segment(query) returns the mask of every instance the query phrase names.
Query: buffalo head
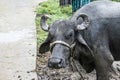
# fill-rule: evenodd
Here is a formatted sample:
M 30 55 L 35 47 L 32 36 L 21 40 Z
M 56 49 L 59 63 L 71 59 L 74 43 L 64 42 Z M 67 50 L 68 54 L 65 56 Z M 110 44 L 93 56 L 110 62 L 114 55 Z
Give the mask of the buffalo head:
M 89 25 L 89 23 L 88 16 L 84 14 L 82 14 L 78 16 L 77 19 L 81 18 L 82 20 L 81 24 L 77 24 L 77 23 L 70 20 L 58 20 L 54 22 L 50 25 L 48 25 L 47 26 L 46 21 L 49 17 L 50 16 L 44 15 L 41 17 L 41 27 L 43 30 L 48 32 L 48 35 L 46 39 L 41 45 L 39 49 L 40 54 L 41 53 L 44 53 L 50 50 L 51 51 L 51 55 L 48 61 L 48 66 L 52 68 L 58 68 L 67 67 L 65 66 L 69 63 L 69 59 L 71 55 L 71 54 L 77 43 L 78 42 L 83 45 L 87 47 L 88 48 L 89 48 L 87 44 L 83 38 L 80 34 L 77 33 L 81 30 L 82 30 L 86 29 Z

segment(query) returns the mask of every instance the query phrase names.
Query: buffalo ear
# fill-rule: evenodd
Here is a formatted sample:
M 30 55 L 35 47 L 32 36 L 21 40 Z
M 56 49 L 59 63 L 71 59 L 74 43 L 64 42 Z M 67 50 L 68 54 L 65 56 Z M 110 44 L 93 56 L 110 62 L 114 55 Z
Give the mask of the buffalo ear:
M 40 53 L 42 54 L 50 50 L 50 40 L 48 38 L 40 45 L 39 52 Z

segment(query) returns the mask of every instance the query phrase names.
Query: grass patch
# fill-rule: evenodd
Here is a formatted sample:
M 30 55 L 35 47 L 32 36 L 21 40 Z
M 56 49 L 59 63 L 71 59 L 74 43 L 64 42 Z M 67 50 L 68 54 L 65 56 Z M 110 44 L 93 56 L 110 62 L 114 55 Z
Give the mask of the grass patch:
M 64 7 L 60 7 L 59 4 L 59 0 L 48 0 L 48 1 L 40 3 L 37 7 L 36 10 L 36 14 L 41 14 L 39 15 L 45 14 L 49 14 L 51 18 L 52 19 L 48 20 L 48 24 L 49 24 L 56 20 L 61 19 L 68 19 L 72 14 L 72 10 L 71 6 Z M 37 42 L 38 46 L 43 42 L 47 35 L 47 32 L 44 32 L 40 27 L 40 18 L 38 15 L 35 20 L 36 21 L 37 31 Z
M 120 0 L 111 0 L 113 1 L 120 2 Z

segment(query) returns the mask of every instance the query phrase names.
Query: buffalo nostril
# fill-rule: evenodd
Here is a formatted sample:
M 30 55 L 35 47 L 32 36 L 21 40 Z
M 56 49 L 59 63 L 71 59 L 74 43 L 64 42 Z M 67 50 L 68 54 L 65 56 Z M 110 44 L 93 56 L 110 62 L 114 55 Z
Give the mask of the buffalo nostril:
M 63 66 L 62 63 L 62 59 L 56 58 L 50 58 L 48 61 L 48 67 L 55 68 L 61 68 Z
M 63 63 L 62 62 L 62 59 L 60 59 L 59 64 Z
M 49 61 L 48 63 L 48 67 L 52 67 L 51 63 Z

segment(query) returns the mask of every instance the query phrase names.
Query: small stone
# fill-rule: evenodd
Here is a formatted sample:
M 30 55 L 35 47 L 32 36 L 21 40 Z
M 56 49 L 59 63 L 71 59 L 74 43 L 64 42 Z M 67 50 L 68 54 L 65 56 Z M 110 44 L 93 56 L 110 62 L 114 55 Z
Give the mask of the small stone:
M 19 74 L 18 78 L 22 77 L 20 76 Z
M 34 78 L 30 80 L 35 80 L 35 78 Z
M 72 74 L 71 77 L 72 80 L 80 80 L 81 78 L 78 72 L 76 72 Z

